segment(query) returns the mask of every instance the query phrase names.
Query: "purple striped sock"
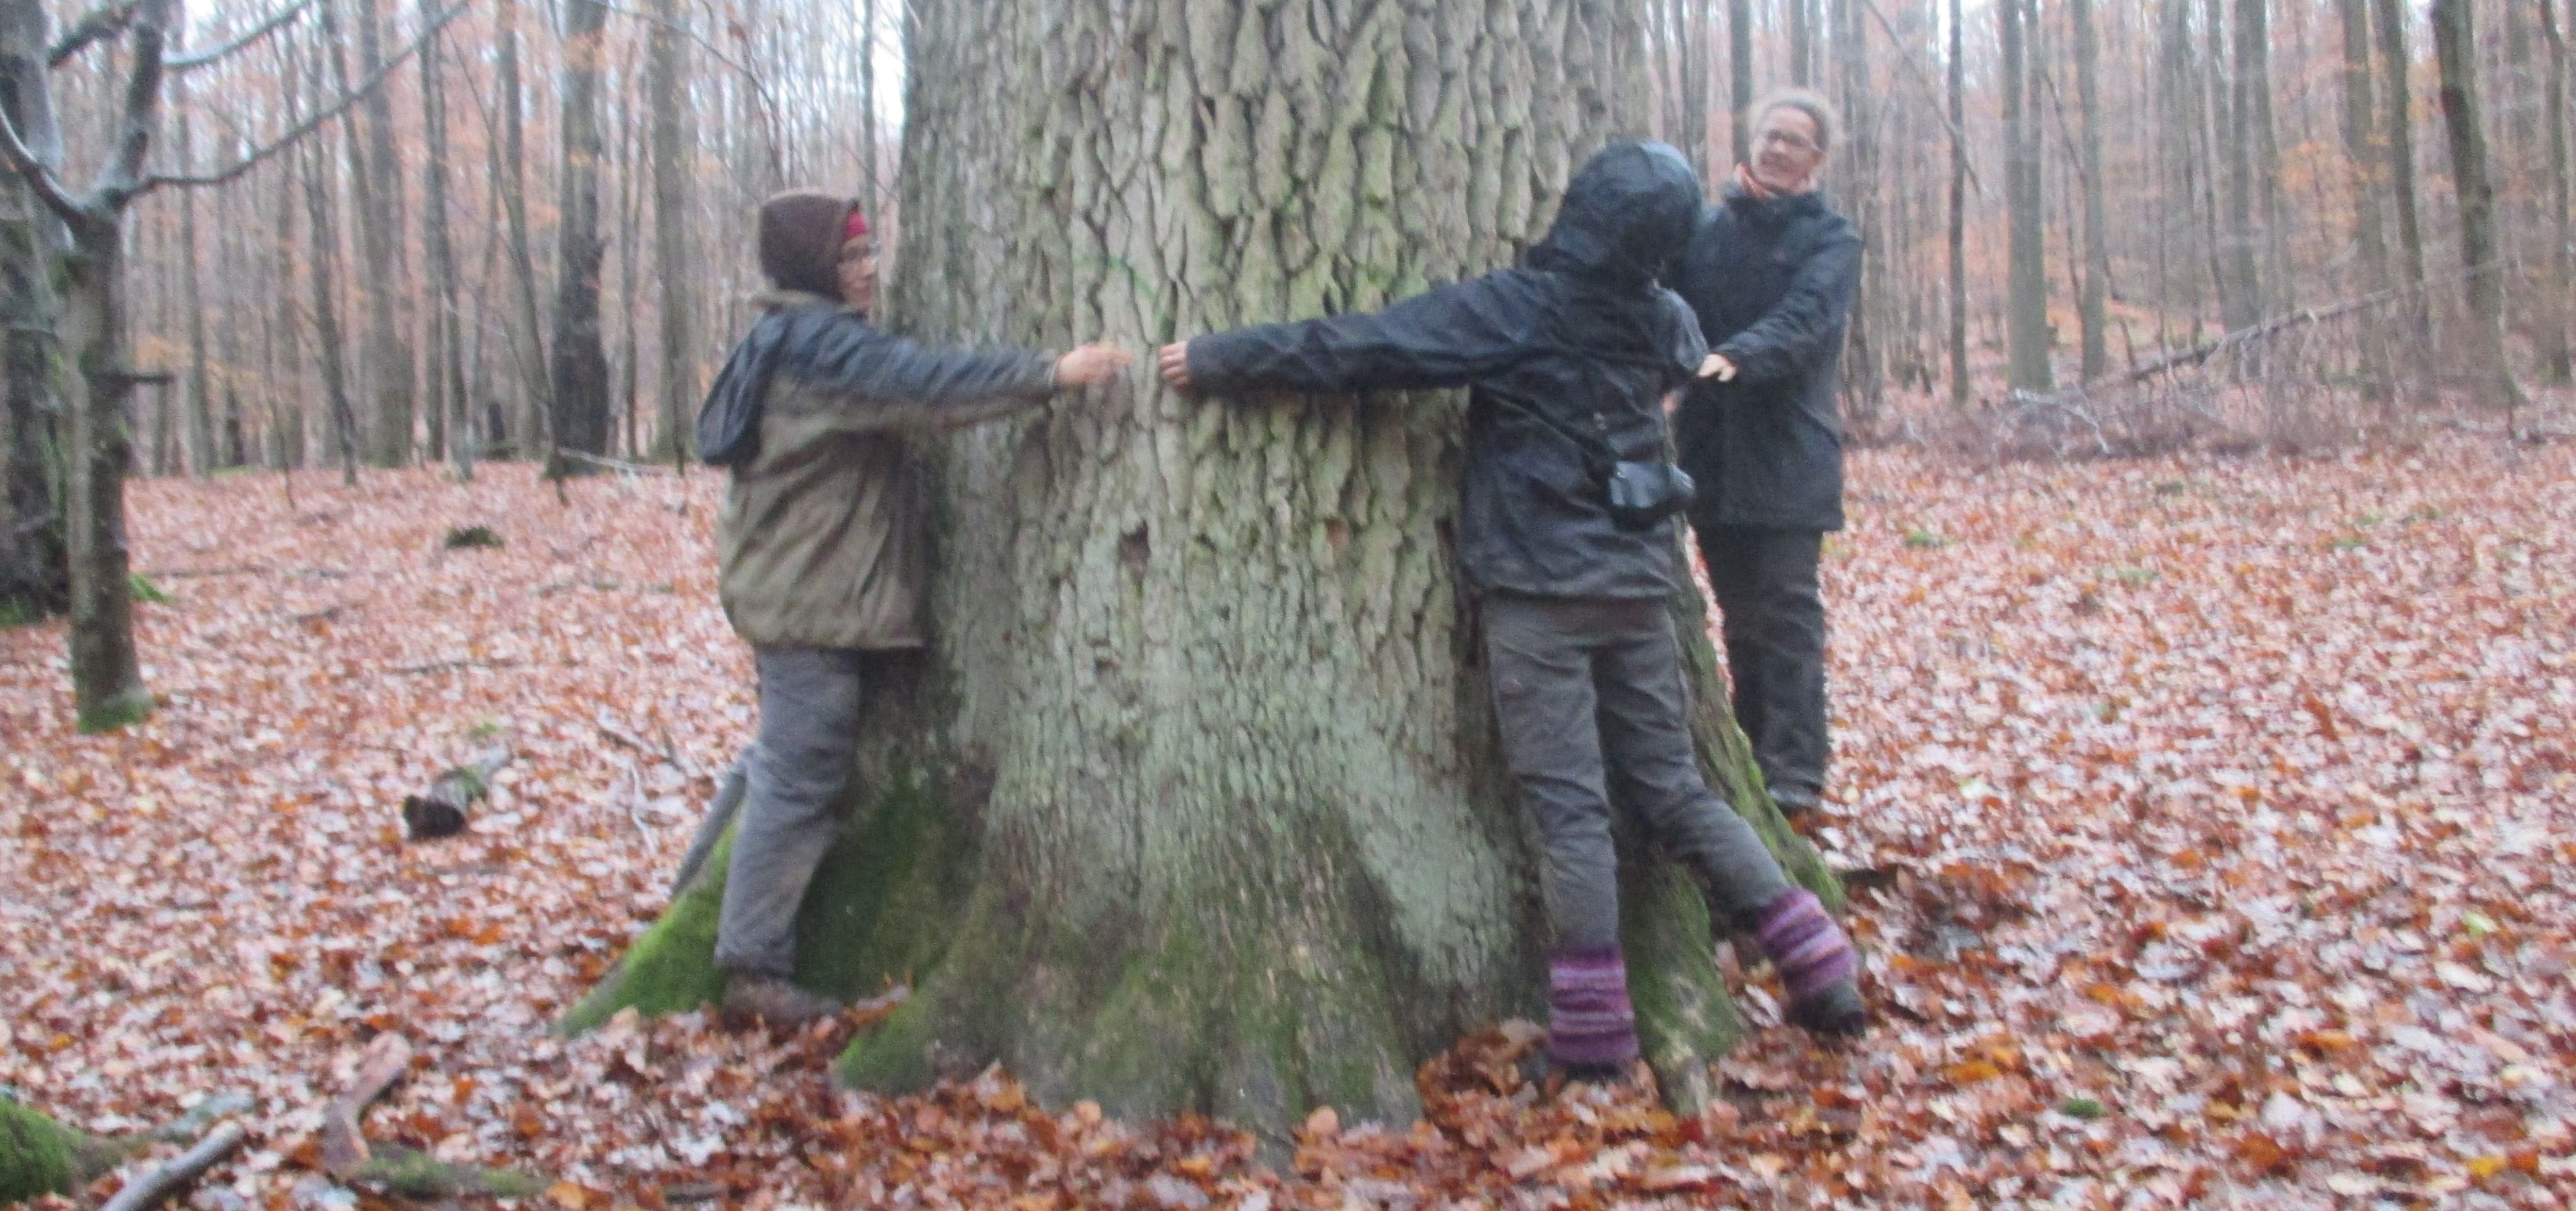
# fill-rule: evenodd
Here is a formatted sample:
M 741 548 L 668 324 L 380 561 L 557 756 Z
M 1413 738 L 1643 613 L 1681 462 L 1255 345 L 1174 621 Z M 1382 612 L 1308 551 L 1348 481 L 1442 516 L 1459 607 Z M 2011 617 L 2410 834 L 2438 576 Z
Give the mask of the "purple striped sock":
M 1623 1065 L 1637 1058 L 1639 1048 L 1621 951 L 1615 946 L 1596 949 L 1561 952 L 1549 961 L 1550 978 L 1548 1052 L 1558 1063 L 1574 1065 Z
M 1779 972 L 1793 1004 L 1824 992 L 1838 982 L 1852 979 L 1857 973 L 1857 956 L 1845 935 L 1831 918 L 1816 895 L 1803 889 L 1794 889 L 1778 898 L 1762 914 L 1753 933 Z

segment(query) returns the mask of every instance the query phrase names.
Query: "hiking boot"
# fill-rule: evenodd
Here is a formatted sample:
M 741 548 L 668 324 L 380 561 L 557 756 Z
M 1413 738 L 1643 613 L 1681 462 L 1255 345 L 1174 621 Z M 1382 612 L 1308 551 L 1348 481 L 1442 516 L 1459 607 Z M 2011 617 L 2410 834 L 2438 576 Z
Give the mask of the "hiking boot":
M 1867 1030 L 1868 1018 L 1866 1010 L 1853 980 L 1844 979 L 1792 1002 L 1785 1013 L 1788 1020 L 1813 1035 L 1841 1039 L 1857 1038 Z
M 785 979 L 737 973 L 729 980 L 722 1005 L 728 1015 L 755 1017 L 774 1027 L 799 1027 L 838 1015 L 845 1008 L 842 1001 L 798 987 Z
M 1857 956 L 1848 939 L 1812 892 L 1793 888 L 1764 909 L 1754 924 L 1755 939 L 1778 971 L 1789 1000 L 1788 1020 L 1814 1034 L 1849 1038 L 1865 1030 L 1867 1017 L 1855 984 L 1858 967 Z

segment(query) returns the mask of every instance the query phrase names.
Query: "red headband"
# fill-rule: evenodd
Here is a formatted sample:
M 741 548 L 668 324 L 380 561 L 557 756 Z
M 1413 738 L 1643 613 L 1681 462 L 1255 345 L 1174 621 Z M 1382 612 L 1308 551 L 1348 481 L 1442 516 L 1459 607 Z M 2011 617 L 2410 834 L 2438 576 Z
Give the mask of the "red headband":
M 864 211 L 853 205 L 847 216 L 841 238 L 845 243 L 869 235 L 871 230 Z

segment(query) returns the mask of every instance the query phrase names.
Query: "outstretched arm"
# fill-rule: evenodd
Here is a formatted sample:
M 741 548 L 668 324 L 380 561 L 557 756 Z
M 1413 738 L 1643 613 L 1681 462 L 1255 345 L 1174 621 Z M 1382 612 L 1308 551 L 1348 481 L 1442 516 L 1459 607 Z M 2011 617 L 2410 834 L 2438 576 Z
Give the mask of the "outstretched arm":
M 1320 393 L 1448 387 L 1468 384 L 1526 355 L 1536 336 L 1533 323 L 1537 313 L 1508 278 L 1491 275 L 1408 298 L 1381 312 L 1350 314 L 1292 323 L 1260 325 L 1199 337 L 1164 347 L 1156 360 L 1167 384 L 1180 391 L 1267 388 Z
M 948 428 L 996 418 L 1031 406 L 1057 392 L 1108 380 L 1133 360 L 1127 352 L 1103 343 L 1085 344 L 1061 356 L 1025 351 L 970 351 L 934 349 L 913 341 L 854 326 L 826 337 L 786 372 L 851 397 L 849 425 L 856 430 Z
M 1751 325 L 1720 344 L 1712 354 L 1721 361 L 1713 376 L 1722 381 L 1767 382 L 1801 374 L 1824 362 L 1842 333 L 1857 283 L 1862 246 L 1857 237 L 1832 241 L 1808 259 L 1779 303 Z

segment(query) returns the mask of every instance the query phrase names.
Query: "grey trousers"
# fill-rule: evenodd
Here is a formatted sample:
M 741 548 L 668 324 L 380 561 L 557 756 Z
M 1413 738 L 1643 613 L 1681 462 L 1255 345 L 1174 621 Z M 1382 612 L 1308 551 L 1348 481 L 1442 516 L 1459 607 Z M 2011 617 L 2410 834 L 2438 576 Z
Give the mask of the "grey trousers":
M 1775 801 L 1787 811 L 1816 807 L 1824 786 L 1829 749 L 1825 671 L 1826 620 L 1818 582 L 1822 531 L 1715 526 L 1696 532 L 1720 611 L 1732 689 L 1731 704 Z
M 748 788 L 739 816 L 723 894 L 715 953 L 716 964 L 729 971 L 784 979 L 793 974 L 795 955 L 795 920 L 814 871 L 835 839 L 841 802 L 850 781 L 866 653 L 851 649 L 756 647 L 759 707 L 758 740 L 747 756 Z
M 1611 832 L 1611 802 L 1635 812 L 1655 840 L 1699 880 L 1722 927 L 1746 921 L 1791 888 L 1758 835 L 1701 777 L 1689 728 L 1689 699 L 1668 614 L 1662 600 L 1562 599 L 1490 596 L 1482 602 L 1483 632 L 1506 762 L 1542 837 L 1542 887 L 1558 951 L 1615 946 L 1618 941 L 1617 863 Z

